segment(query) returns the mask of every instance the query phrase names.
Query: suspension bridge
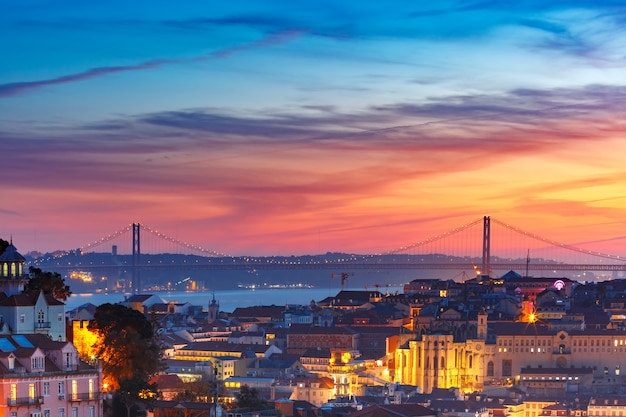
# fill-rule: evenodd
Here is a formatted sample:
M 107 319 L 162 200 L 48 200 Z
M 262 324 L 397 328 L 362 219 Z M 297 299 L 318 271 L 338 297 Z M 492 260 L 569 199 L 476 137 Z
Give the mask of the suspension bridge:
M 486 216 L 435 236 L 382 253 L 372 254 L 335 254 L 299 256 L 276 256 L 258 257 L 229 255 L 180 240 L 143 224 L 134 223 L 76 250 L 60 252 L 35 260 L 35 266 L 66 273 L 73 270 L 97 270 L 101 273 L 112 273 L 116 271 L 132 274 L 133 289 L 142 288 L 141 272 L 169 269 L 202 270 L 319 270 L 323 269 L 337 271 L 368 269 L 379 270 L 446 270 L 469 271 L 477 275 L 494 275 L 500 272 L 514 270 L 529 276 L 530 272 L 553 271 L 596 271 L 616 274 L 626 270 L 626 257 L 598 252 L 554 241 L 520 229 L 501 221 Z

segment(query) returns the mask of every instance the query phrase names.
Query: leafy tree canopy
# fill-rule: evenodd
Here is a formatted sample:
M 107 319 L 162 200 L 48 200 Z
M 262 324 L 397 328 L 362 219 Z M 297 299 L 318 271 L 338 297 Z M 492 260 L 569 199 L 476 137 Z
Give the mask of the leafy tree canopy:
M 269 403 L 265 399 L 261 398 L 259 391 L 253 387 L 252 388 L 247 385 L 242 385 L 240 390 L 241 391 L 235 394 L 235 401 L 232 408 L 239 410 L 252 411 L 260 411 L 269 409 L 270 407 Z
M 157 388 L 156 384 L 151 384 L 137 377 L 133 377 L 128 379 L 121 379 L 119 382 L 120 386 L 115 395 L 115 399 L 123 404 L 126 408 L 127 417 L 131 417 L 131 411 L 140 404 L 147 405 L 156 399 L 157 393 Z
M 104 381 L 114 390 L 119 389 L 121 380 L 130 380 L 134 378 L 147 382 L 154 375 L 163 369 L 161 350 L 157 336 L 150 321 L 142 313 L 119 304 L 106 303 L 97 307 L 94 317 L 89 324 L 88 329 L 97 335 L 97 340 L 93 347 L 98 358 L 102 361 Z
M 179 401 L 202 402 L 213 402 L 217 387 L 217 383 L 206 376 L 192 381 L 184 382 L 181 390 L 176 394 L 175 399 Z
M 5 251 L 8 246 L 9 246 L 10 242 L 4 240 L 0 238 L 0 256 Z
M 72 293 L 69 286 L 65 284 L 64 278 L 59 274 L 55 272 L 45 272 L 38 268 L 30 267 L 29 270 L 30 279 L 26 284 L 24 288 L 23 293 L 33 296 L 37 296 L 42 291 L 47 295 L 51 295 L 58 300 L 65 301 Z

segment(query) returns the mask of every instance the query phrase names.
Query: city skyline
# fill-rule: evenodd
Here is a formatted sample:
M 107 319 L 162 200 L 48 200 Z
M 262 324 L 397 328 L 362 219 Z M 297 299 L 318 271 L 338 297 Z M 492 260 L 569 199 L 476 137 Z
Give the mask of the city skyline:
M 188 242 L 233 255 L 305 254 L 331 251 L 377 253 L 428 238 L 489 214 L 529 232 L 594 251 L 626 256 L 625 132 L 626 74 L 626 10 L 619 1 L 573 1 L 516 3 L 447 1 L 434 6 L 396 2 L 382 4 L 301 2 L 292 10 L 289 4 L 250 1 L 240 4 L 146 2 L 94 4 L 27 1 L 3 6 L 0 22 L 5 65 L 0 67 L 0 138 L 3 203 L 0 209 L 0 237 L 14 240 L 21 252 L 77 248 L 136 221 Z

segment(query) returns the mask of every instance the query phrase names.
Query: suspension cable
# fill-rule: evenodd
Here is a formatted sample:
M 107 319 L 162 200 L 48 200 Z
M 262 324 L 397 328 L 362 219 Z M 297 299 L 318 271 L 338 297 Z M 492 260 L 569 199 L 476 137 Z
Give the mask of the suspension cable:
M 188 249 L 195 250 L 202 253 L 207 254 L 218 257 L 225 257 L 234 258 L 234 256 L 225 254 L 215 251 L 203 248 L 197 245 L 186 242 L 180 240 L 170 236 L 162 233 L 143 224 L 142 223 L 141 227 L 148 232 L 159 238 Z
M 561 243 L 550 239 L 544 238 L 533 233 L 527 232 L 515 227 L 492 218 L 491 220 L 496 223 L 508 229 L 531 238 L 553 246 L 559 247 L 568 250 L 573 251 L 584 254 L 603 258 L 618 261 L 625 261 L 626 258 L 616 255 L 612 255 L 593 251 L 580 248 L 570 245 Z
M 480 218 L 469 223 L 450 230 L 441 234 L 437 235 L 415 243 L 411 244 L 383 253 L 378 254 L 373 256 L 388 255 L 394 254 L 426 245 L 449 237 L 456 234 L 461 232 L 483 221 L 483 218 Z
M 100 246 L 100 245 L 110 241 L 131 230 L 133 224 L 130 224 L 125 227 L 96 241 L 86 245 L 80 248 L 81 252 L 85 252 L 86 250 L 94 248 Z

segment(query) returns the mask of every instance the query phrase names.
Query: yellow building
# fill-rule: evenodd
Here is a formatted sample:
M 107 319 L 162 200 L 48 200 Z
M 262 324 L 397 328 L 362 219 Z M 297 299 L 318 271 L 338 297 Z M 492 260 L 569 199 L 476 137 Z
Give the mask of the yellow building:
M 446 332 L 433 332 L 433 334 L 423 334 L 396 350 L 394 355 L 395 369 L 394 381 L 399 383 L 419 386 L 422 392 L 429 393 L 434 388 L 458 388 L 463 392 L 481 391 L 484 385 L 485 371 L 484 365 L 486 348 L 485 341 L 487 334 L 487 314 L 481 310 L 472 326 L 472 332 L 476 337 L 460 340 L 455 340 L 455 336 Z
M 455 342 L 453 335 L 441 334 L 433 334 L 431 335 L 423 335 L 416 340 L 410 341 L 407 347 L 396 349 L 395 356 L 396 369 L 395 376 L 395 382 L 418 386 L 425 393 L 431 392 L 433 388 L 445 388 L 458 387 L 463 392 L 482 391 L 484 382 L 484 357 L 485 341 L 479 339 Z
M 93 347 L 97 340 L 97 336 L 95 333 L 88 330 L 89 320 L 74 320 L 72 323 L 72 342 L 77 348 L 80 358 L 87 360 L 91 360 L 95 358 L 96 354 L 94 347 Z
M 621 371 L 626 368 L 626 331 L 613 329 L 588 329 L 564 330 L 537 323 L 509 322 L 491 322 L 487 331 L 486 315 L 479 313 L 473 338 L 462 339 L 456 332 L 434 332 L 419 335 L 393 353 L 395 365 L 394 382 L 418 386 L 425 393 L 431 392 L 433 388 L 444 388 L 457 387 L 463 392 L 482 390 L 485 384 L 510 384 L 521 375 L 522 368 L 592 368 L 595 386 L 604 385 L 610 386 L 621 380 Z

